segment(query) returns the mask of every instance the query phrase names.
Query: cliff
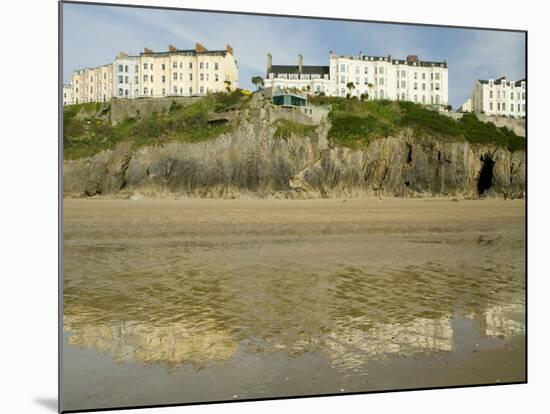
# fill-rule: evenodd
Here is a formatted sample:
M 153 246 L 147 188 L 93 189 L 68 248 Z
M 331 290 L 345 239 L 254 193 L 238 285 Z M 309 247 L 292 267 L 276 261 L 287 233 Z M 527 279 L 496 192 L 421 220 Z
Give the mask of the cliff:
M 198 142 L 173 142 L 137 147 L 130 142 L 120 142 L 111 149 L 102 151 L 92 156 L 64 161 L 64 194 L 73 197 L 104 195 L 119 197 L 266 197 L 289 198 L 346 197 L 381 195 L 387 196 L 522 197 L 525 190 L 525 150 L 512 151 L 501 145 L 487 143 L 441 140 L 432 134 L 423 135 L 410 128 L 401 128 L 387 136 L 370 140 L 368 144 L 355 148 L 339 145 L 329 138 L 330 122 L 327 118 L 312 130 L 301 132 L 277 133 L 277 125 L 264 115 L 256 117 L 247 112 L 234 128 L 214 138 Z

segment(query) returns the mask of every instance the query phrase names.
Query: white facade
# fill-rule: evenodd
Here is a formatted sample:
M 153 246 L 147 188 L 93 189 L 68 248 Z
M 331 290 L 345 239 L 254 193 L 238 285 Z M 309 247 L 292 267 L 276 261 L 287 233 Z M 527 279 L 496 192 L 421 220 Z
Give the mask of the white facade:
M 525 117 L 526 105 L 525 92 L 526 94 L 526 83 L 525 79 L 514 81 L 507 80 L 505 76 L 495 80 L 491 79 L 487 80 L 475 80 L 471 94 L 472 110 L 474 112 L 484 113 L 488 115 L 516 117 L 520 118 Z
M 448 104 L 448 70 L 446 62 L 428 62 L 418 60 L 417 56 L 408 56 L 406 60 L 394 59 L 390 56 L 384 57 L 368 56 L 361 53 L 357 56 L 336 55 L 329 52 L 329 66 L 304 66 L 302 56 L 298 56 L 298 66 L 275 65 L 271 65 L 271 55 L 268 54 L 267 76 L 264 82 L 264 86 L 280 89 L 286 88 L 290 89 L 294 88 L 316 94 L 323 93 L 330 96 L 364 96 L 373 99 L 405 100 L 445 109 Z
M 113 63 L 113 96 L 120 98 L 135 98 L 139 96 L 139 56 L 130 56 L 122 52 L 120 52 L 115 59 Z
M 272 58 L 270 53 L 267 54 L 267 74 L 264 80 L 264 88 L 281 89 L 294 89 L 316 94 L 324 93 L 326 95 L 334 95 L 334 86 L 330 78 L 329 66 L 304 66 L 302 54 L 298 56 L 298 61 L 296 66 L 282 65 L 272 65 Z
M 62 94 L 63 92 L 63 106 L 70 105 L 73 103 L 72 94 L 72 89 L 70 84 L 64 84 Z

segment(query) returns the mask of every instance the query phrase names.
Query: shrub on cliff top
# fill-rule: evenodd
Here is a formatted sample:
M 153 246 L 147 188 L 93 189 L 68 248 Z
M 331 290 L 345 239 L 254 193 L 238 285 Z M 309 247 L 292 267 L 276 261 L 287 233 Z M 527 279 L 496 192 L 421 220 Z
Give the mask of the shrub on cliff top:
M 276 138 L 288 139 L 292 135 L 302 136 L 306 136 L 315 130 L 316 126 L 314 125 L 307 125 L 284 119 L 280 119 L 276 121 L 272 124 L 276 127 L 273 137 Z

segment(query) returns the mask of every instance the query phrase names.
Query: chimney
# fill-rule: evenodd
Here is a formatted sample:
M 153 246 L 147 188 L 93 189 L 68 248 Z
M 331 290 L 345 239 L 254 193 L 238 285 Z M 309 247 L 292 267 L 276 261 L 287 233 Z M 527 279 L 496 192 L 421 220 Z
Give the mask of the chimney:
M 406 60 L 409 62 L 414 62 L 418 61 L 418 55 L 408 55 Z
M 272 56 L 270 52 L 268 52 L 267 57 L 267 68 L 268 74 L 271 71 L 272 67 Z
M 116 57 L 116 59 L 124 59 L 128 58 L 128 55 L 124 52 L 120 51 Z
M 177 51 L 177 48 L 175 46 L 171 45 L 169 45 L 168 50 L 168 51 L 172 53 Z
M 195 46 L 195 51 L 200 53 L 202 52 L 206 52 L 207 50 L 203 45 L 197 42 Z
M 143 53 L 148 54 L 153 53 L 153 50 L 146 47 L 145 46 L 144 51 Z
M 301 73 L 303 68 L 303 58 L 302 54 L 299 54 L 298 57 L 298 65 L 299 73 Z
M 228 43 L 226 46 L 226 50 L 228 54 L 233 55 L 233 49 Z

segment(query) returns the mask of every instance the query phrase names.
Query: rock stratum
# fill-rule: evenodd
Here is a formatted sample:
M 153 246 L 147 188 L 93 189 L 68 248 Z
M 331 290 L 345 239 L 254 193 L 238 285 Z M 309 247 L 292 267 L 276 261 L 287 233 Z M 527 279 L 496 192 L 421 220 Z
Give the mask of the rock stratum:
M 261 120 L 241 122 L 238 128 L 217 138 L 196 143 L 176 142 L 133 149 L 130 143 L 121 143 L 112 150 L 103 151 L 93 156 L 64 162 L 64 196 L 71 197 L 109 196 L 114 197 L 176 197 L 232 198 L 247 197 L 270 198 L 318 198 L 380 196 L 413 197 L 436 196 L 469 197 L 523 197 L 525 189 L 525 151 L 511 151 L 502 146 L 442 141 L 432 137 L 423 137 L 406 128 L 393 136 L 373 140 L 363 150 L 334 146 L 327 137 L 331 124 L 325 120 L 314 131 L 303 136 L 292 134 L 287 139 L 274 136 L 275 128 L 272 123 Z

